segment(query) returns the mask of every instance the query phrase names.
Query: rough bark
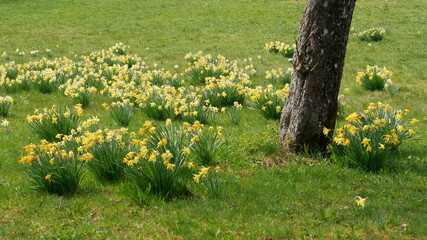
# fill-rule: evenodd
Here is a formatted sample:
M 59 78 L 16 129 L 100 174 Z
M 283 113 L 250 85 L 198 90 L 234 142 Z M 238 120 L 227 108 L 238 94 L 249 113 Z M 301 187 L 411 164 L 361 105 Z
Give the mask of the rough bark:
M 356 0 L 307 0 L 297 41 L 297 48 L 292 60 L 294 69 L 289 97 L 282 112 L 280 127 L 280 139 L 286 148 L 293 151 L 301 151 L 306 147 L 324 150 L 329 143 L 329 139 L 322 132 L 323 127 L 333 129 L 336 122 L 338 103 L 338 96 L 343 69 L 347 42 L 354 8 Z

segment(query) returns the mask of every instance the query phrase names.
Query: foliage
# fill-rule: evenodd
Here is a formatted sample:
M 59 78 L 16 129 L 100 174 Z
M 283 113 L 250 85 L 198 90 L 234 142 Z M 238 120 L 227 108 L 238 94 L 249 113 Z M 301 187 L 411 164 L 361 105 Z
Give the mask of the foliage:
M 118 125 L 123 127 L 127 127 L 129 124 L 132 118 L 134 112 L 134 108 L 132 103 L 124 102 L 115 102 L 110 105 L 112 106 L 108 106 L 108 104 L 103 104 L 104 107 L 108 110 L 109 114 Z
M 243 108 L 243 106 L 237 102 L 234 102 L 233 106 L 226 109 L 226 113 L 232 124 L 237 125 L 240 123 L 241 117 L 241 112 Z
M 205 167 L 201 168 L 199 172 L 196 175 L 195 173 L 193 178 L 195 182 L 200 184 L 204 186 L 209 196 L 213 198 L 219 198 L 221 195 L 221 182 L 218 173 L 221 169 L 218 165 L 214 170 L 211 170 L 211 167 Z

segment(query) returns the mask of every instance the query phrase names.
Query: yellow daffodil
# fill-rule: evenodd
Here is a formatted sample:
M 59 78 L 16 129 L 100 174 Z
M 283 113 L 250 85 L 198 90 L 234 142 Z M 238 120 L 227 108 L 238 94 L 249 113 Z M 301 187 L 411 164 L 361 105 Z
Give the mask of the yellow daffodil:
M 365 206 L 365 204 L 368 198 L 363 198 L 359 196 L 357 196 L 355 202 L 357 206 L 361 206 L 363 209 Z
M 412 125 L 415 124 L 419 123 L 420 121 L 414 118 L 408 123 Z

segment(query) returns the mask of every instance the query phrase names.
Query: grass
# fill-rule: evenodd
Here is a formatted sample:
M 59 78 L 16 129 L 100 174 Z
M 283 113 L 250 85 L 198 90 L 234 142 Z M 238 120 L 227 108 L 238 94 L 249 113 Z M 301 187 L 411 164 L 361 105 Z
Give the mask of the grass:
M 357 3 L 353 21 L 353 33 L 380 26 L 386 28 L 389 33 L 381 42 L 367 44 L 350 35 L 342 85 L 351 89 L 345 100 L 352 106 L 351 111 L 360 111 L 371 101 L 381 101 L 402 109 L 409 108 L 413 117 L 423 121 L 413 129 L 420 134 L 419 140 L 406 144 L 392 160 L 395 167 L 381 174 L 373 174 L 345 167 L 316 158 L 297 156 L 283 152 L 276 141 L 278 122 L 261 118 L 255 111 L 243 109 L 241 123 L 236 127 L 223 116 L 217 122 L 225 127 L 224 134 L 232 144 L 232 157 L 220 163 L 225 169 L 222 176 L 226 184 L 222 198 L 216 200 L 198 196 L 188 199 L 169 202 L 157 201 L 146 207 L 137 206 L 122 191 L 120 185 L 100 185 L 88 173 L 83 180 L 81 190 L 75 197 L 66 198 L 29 191 L 29 183 L 17 161 L 22 154 L 22 146 L 38 140 L 26 125 L 24 118 L 36 108 L 48 107 L 54 103 L 71 106 L 71 101 L 57 93 L 42 95 L 35 90 L 28 93 L 10 94 L 16 101 L 10 109 L 10 127 L 0 127 L 0 239 L 42 239 L 47 238 L 86 239 L 123 238 L 174 239 L 215 238 L 238 239 L 275 238 L 360 239 L 390 238 L 395 239 L 424 238 L 427 234 L 425 225 L 427 221 L 426 176 L 427 150 L 426 146 L 427 76 L 424 63 L 427 58 L 427 27 L 424 22 L 426 3 L 421 0 L 396 1 L 362 0 Z M 305 2 L 296 1 L 228 0 L 214 1 L 188 0 L 128 1 L 96 0 L 92 1 L 0 0 L 0 33 L 0 53 L 6 51 L 12 60 L 22 63 L 33 59 L 28 54 L 33 49 L 39 50 L 38 58 L 43 56 L 45 48 L 52 49 L 53 57 L 81 55 L 107 48 L 120 41 L 131 46 L 130 52 L 170 69 L 176 64 L 185 67 L 184 54 L 201 50 L 206 53 L 221 54 L 231 59 L 253 58 L 258 71 L 254 82 L 265 85 L 264 72 L 271 69 L 291 67 L 282 56 L 265 53 L 263 49 L 264 43 L 278 40 L 292 44 L 295 40 Z M 393 97 L 384 92 L 366 92 L 354 82 L 355 74 L 367 65 L 385 66 L 396 74 L 393 82 L 401 88 Z M 105 99 L 98 94 L 85 111 L 85 116 L 99 116 L 102 126 L 113 128 L 118 127 L 101 106 Z M 135 131 L 147 118 L 137 110 L 129 127 Z M 365 208 L 355 207 L 355 196 L 369 197 Z M 17 47 L 28 55 L 21 57 L 14 53 Z M 7 95 L 2 89 L 0 95 Z

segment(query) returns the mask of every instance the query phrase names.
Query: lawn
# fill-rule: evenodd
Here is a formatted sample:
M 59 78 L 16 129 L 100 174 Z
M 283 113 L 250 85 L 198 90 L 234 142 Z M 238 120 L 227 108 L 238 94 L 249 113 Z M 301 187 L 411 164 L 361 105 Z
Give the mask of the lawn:
M 411 109 L 408 118 L 421 120 L 413 127 L 418 136 L 402 144 L 397 152 L 389 157 L 387 168 L 379 173 L 373 173 L 344 165 L 309 151 L 305 154 L 297 155 L 284 151 L 278 142 L 279 121 L 263 118 L 247 98 L 239 124 L 232 124 L 225 114 L 217 114 L 215 125 L 221 126 L 230 151 L 228 156 L 204 165 L 214 168 L 217 164 L 223 169 L 216 175 L 220 178 L 221 196 L 212 197 L 192 182 L 190 189 L 193 194 L 170 201 L 147 197 L 141 205 L 130 198 L 132 189 L 128 180 L 112 183 L 101 183 L 86 169 L 76 195 L 65 197 L 31 190 L 30 178 L 25 175 L 25 165 L 18 162 L 24 154 L 23 146 L 40 141 L 27 124 L 26 117 L 33 114 L 35 108 L 48 108 L 54 104 L 71 107 L 74 103 L 60 91 L 44 94 L 33 87 L 28 91 L 7 92 L 6 87 L 0 87 L 0 96 L 10 95 L 15 100 L 7 117 L 0 117 L 0 123 L 7 119 L 9 126 L 0 126 L 0 239 L 302 239 L 422 239 L 427 237 L 427 168 L 426 116 L 427 106 L 427 75 L 426 71 L 427 45 L 426 2 L 421 0 L 359 0 L 356 5 L 348 47 L 341 89 L 350 88 L 344 99 L 351 107 L 346 113 L 359 112 L 366 108 L 368 103 L 381 101 L 399 109 Z M 45 57 L 50 60 L 65 57 L 77 62 L 92 52 L 107 49 L 120 42 L 131 47 L 125 51 L 131 55 L 136 55 L 149 66 L 169 69 L 173 73 L 183 73 L 188 66 L 184 56 L 190 52 L 225 56 L 242 64 L 253 65 L 257 72 L 249 77 L 252 82 L 265 88 L 269 83 L 265 76 L 265 71 L 280 68 L 285 69 L 292 67 L 285 57 L 264 51 L 264 43 L 276 41 L 294 44 L 305 1 L 222 0 L 212 1 L 189 0 L 125 1 L 99 0 L 88 1 L 74 0 L 0 0 L 0 64 L 4 65 L 11 61 L 21 65 Z M 358 72 L 364 70 L 367 64 L 385 67 L 394 73 L 393 83 L 400 89 L 393 95 L 385 91 L 365 91 L 354 81 Z M 93 116 L 98 116 L 102 128 L 116 129 L 120 127 L 101 105 L 115 100 L 105 94 L 95 94 L 89 106 L 84 109 L 84 120 Z M 383 27 L 389 32 L 382 41 L 369 43 L 359 40 L 354 34 L 373 27 Z M 146 120 L 151 120 L 147 112 L 137 109 L 128 127 L 129 131 L 137 131 Z M 356 205 L 357 196 L 367 199 L 364 207 Z M 188 74 L 183 74 L 182 79 L 188 81 Z M 340 119 L 337 124 L 343 126 L 344 120 Z

